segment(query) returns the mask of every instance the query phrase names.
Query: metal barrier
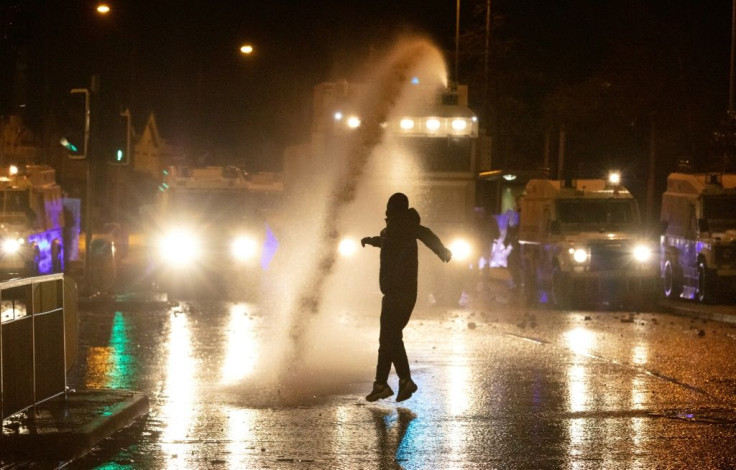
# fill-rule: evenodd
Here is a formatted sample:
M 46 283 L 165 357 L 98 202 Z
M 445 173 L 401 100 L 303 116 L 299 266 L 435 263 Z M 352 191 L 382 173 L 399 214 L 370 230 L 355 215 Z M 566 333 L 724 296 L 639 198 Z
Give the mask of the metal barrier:
M 65 313 L 65 285 L 63 273 L 0 282 L 0 418 L 4 418 L 65 392 L 67 363 Z

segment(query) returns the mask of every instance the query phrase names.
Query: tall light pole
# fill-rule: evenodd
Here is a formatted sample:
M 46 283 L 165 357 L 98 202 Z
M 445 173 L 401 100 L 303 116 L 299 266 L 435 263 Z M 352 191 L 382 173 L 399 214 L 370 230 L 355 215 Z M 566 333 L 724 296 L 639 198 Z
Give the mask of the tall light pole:
M 460 19 L 460 0 L 456 0 L 456 17 L 455 40 L 455 52 L 454 75 L 454 80 L 456 86 L 459 82 L 459 41 Z
M 736 111 L 734 108 L 734 77 L 736 65 L 736 0 L 732 0 L 732 26 L 731 49 L 730 74 L 729 95 L 728 116 L 733 118 Z

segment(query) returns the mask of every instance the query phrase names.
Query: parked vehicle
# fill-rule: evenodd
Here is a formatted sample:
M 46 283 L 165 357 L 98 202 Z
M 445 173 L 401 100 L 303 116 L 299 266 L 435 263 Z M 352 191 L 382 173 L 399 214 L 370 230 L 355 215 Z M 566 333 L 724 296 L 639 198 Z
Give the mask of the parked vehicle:
M 55 180 L 55 172 L 51 167 L 44 165 L 28 165 L 22 167 L 12 166 L 0 167 L 0 275 L 5 278 L 19 277 L 61 272 L 64 268 L 64 214 L 61 189 Z
M 679 298 L 696 299 L 701 302 L 709 303 L 725 297 L 725 293 L 732 293 L 736 282 L 736 174 L 712 173 L 673 173 L 668 176 L 666 191 L 663 195 L 661 218 L 664 228 L 661 240 L 661 259 L 660 268 L 664 295 L 668 298 Z
M 565 308 L 583 301 L 631 302 L 645 300 L 655 291 L 657 272 L 654 244 L 643 238 L 641 220 L 637 202 L 628 190 L 620 184 L 620 175 L 614 174 L 608 179 L 580 179 L 569 182 L 547 179 L 533 179 L 528 182 L 525 195 L 521 201 L 519 240 L 521 251 L 525 294 L 529 300 L 548 302 L 557 307 Z

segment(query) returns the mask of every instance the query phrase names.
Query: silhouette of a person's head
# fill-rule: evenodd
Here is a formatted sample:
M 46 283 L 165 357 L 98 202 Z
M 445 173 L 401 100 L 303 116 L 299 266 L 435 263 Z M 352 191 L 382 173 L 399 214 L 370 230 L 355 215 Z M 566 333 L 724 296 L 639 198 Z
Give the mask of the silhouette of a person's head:
M 404 213 L 408 210 L 409 206 L 408 198 L 405 194 L 401 193 L 394 193 L 389 199 L 387 205 L 386 212 L 386 216 L 390 217 L 395 215 L 399 215 Z

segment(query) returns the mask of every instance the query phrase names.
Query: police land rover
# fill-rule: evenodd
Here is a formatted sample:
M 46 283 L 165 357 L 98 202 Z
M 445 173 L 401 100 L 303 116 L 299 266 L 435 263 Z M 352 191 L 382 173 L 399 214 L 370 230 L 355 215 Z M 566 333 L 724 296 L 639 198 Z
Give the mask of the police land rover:
M 679 298 L 696 299 L 701 302 L 710 303 L 733 294 L 736 283 L 736 174 L 712 173 L 673 173 L 668 176 L 666 191 L 663 195 L 661 218 L 664 228 L 661 240 L 661 272 L 664 295 L 668 298 Z
M 654 244 L 644 240 L 637 201 L 621 183 L 619 173 L 612 173 L 608 179 L 579 179 L 568 182 L 548 179 L 533 179 L 527 183 L 525 197 L 521 200 L 519 239 L 521 250 L 525 294 L 528 301 L 549 303 L 558 308 L 566 308 L 581 302 L 629 303 L 649 300 L 656 287 L 657 267 Z

